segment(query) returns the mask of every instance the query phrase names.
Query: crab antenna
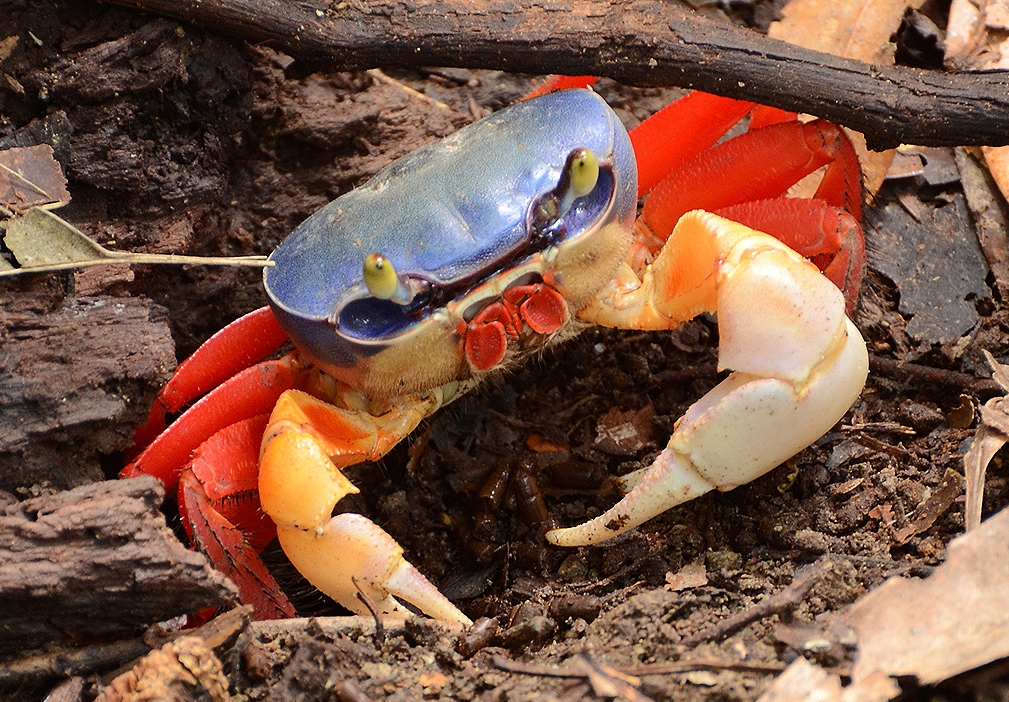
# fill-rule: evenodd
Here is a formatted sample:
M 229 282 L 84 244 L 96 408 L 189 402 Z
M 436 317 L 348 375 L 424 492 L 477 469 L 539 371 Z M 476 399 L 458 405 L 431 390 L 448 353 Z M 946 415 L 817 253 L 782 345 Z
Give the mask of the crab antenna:
M 380 299 L 389 300 L 398 305 L 407 305 L 413 300 L 413 294 L 399 277 L 392 262 L 386 257 L 379 253 L 372 253 L 365 258 L 363 265 L 363 277 L 365 285 L 373 296 Z
M 561 182 L 560 204 L 559 211 L 562 216 L 568 211 L 576 198 L 589 194 L 594 188 L 598 180 L 599 170 L 598 162 L 592 151 L 583 147 L 572 151 L 567 160 Z

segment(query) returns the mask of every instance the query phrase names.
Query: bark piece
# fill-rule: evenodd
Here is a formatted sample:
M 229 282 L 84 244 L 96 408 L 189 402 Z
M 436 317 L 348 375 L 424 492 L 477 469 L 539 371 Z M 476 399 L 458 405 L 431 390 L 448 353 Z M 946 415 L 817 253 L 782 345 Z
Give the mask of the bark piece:
M 73 101 L 101 102 L 122 95 L 146 94 L 160 89 L 173 82 L 184 82 L 187 78 L 180 49 L 181 39 L 172 23 L 158 19 L 127 35 L 68 56 L 54 66 L 34 73 L 27 80 L 28 84 L 50 99 L 56 97 Z
M 221 574 L 211 568 L 203 555 L 186 549 L 168 528 L 158 508 L 165 493 L 155 478 L 144 477 L 132 480 L 102 482 L 18 503 L 11 501 L 0 509 L 0 602 L 5 603 L 0 616 L 0 653 L 15 651 L 29 643 L 33 646 L 78 641 L 82 638 L 136 635 L 148 625 L 210 606 L 220 606 L 236 600 L 238 590 Z
M 132 441 L 132 427 L 142 423 L 158 389 L 166 382 L 175 366 L 174 347 L 162 308 L 145 299 L 100 297 L 59 300 L 37 290 L 30 292 L 0 292 L 0 489 L 10 491 L 46 481 L 55 488 L 72 487 L 104 478 L 99 456 L 126 449 Z
M 263 0 L 114 0 L 119 4 L 144 9 L 258 43 L 265 41 L 296 57 L 328 60 L 344 70 L 385 66 L 447 66 L 491 68 L 520 72 L 605 75 L 629 85 L 686 87 L 816 115 L 864 133 L 871 149 L 878 150 L 908 143 L 927 145 L 1000 145 L 1009 143 L 1009 76 L 995 72 L 950 73 L 873 65 L 805 49 L 690 13 L 676 4 L 650 0 L 558 0 L 554 2 L 494 2 L 478 6 L 462 0 L 341 3 L 282 3 Z

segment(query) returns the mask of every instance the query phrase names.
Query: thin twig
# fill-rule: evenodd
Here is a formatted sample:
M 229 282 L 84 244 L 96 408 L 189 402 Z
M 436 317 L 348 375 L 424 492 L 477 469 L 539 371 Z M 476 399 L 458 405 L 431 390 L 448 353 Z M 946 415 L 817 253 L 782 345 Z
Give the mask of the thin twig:
M 117 3 L 174 18 L 255 43 L 267 42 L 297 58 L 320 60 L 340 70 L 368 69 L 380 66 L 450 66 L 493 69 L 540 74 L 602 75 L 630 85 L 691 88 L 819 116 L 864 133 L 872 149 L 890 148 L 905 143 L 928 145 L 1000 145 L 1009 143 L 1009 73 L 993 71 L 951 73 L 869 64 L 805 49 L 693 13 L 676 3 L 653 0 L 523 0 L 494 4 L 493 12 L 466 0 L 421 3 L 411 0 L 341 3 L 304 1 L 295 3 L 266 0 L 112 0 Z
M 936 368 L 908 362 L 870 355 L 869 360 L 870 370 L 874 373 L 890 376 L 904 374 L 929 383 L 934 383 L 956 388 L 968 393 L 983 394 L 994 394 L 1003 392 L 995 381 L 959 372 Z
M 676 674 L 699 670 L 721 671 L 726 670 L 763 674 L 780 674 L 785 668 L 787 664 L 738 661 L 729 661 L 711 658 L 702 658 L 694 660 L 669 662 L 629 666 L 614 666 L 613 669 L 624 675 L 634 676 Z M 508 672 L 546 677 L 558 677 L 575 678 L 584 676 L 584 670 L 580 665 L 560 667 L 518 662 L 497 654 L 492 660 L 495 667 Z
M 798 606 L 809 591 L 824 574 L 822 566 L 813 564 L 800 572 L 787 587 L 746 610 L 723 620 L 713 627 L 683 639 L 682 644 L 691 648 L 710 640 L 722 638 L 738 631 L 751 623 L 781 612 L 793 609 Z
M 787 665 L 783 663 L 768 663 L 741 661 L 728 661 L 710 658 L 703 658 L 694 660 L 658 663 L 621 667 L 621 672 L 636 676 L 683 673 L 698 670 L 718 671 L 727 670 L 738 672 L 777 675 L 784 671 Z
M 385 639 L 385 629 L 383 620 L 380 613 L 374 604 L 359 585 L 358 580 L 355 576 L 351 576 L 352 581 L 357 590 L 355 595 L 367 608 L 374 619 L 375 625 L 374 644 L 379 648 Z
M 402 90 L 413 98 L 437 108 L 451 112 L 453 111 L 449 105 L 430 97 L 423 93 L 389 76 L 379 69 L 371 69 L 366 72 L 375 79 Z

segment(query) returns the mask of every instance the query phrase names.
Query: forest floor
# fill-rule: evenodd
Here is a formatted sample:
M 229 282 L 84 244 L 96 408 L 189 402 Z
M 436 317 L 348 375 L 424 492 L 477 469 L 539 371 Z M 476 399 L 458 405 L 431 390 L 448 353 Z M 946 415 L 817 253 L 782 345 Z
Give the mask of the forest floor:
M 691 501 L 601 546 L 566 550 L 546 545 L 543 527 L 507 505 L 489 518 L 479 492 L 493 471 L 531 473 L 543 491 L 552 523 L 577 524 L 615 503 L 607 478 L 649 465 L 690 403 L 717 383 L 717 328 L 712 318 L 700 318 L 669 334 L 591 330 L 454 404 L 381 462 L 349 471 L 362 493 L 340 505 L 376 520 L 404 546 L 408 558 L 472 618 L 496 618 L 502 633 L 457 647 L 456 635 L 417 622 L 376 642 L 369 626 L 271 625 L 221 654 L 233 690 L 253 699 L 331 699 L 339 687 L 339 699 L 576 699 L 592 695 L 591 676 L 557 677 L 506 670 L 496 657 L 553 666 L 578 655 L 640 676 L 639 694 L 655 700 L 755 700 L 789 661 L 804 654 L 843 671 L 851 664 L 852 648 L 838 643 L 812 655 L 809 640 L 824 636 L 835 615 L 890 576 L 924 576 L 944 560 L 947 542 L 964 531 L 963 498 L 935 500 L 950 471 L 962 474 L 962 455 L 974 430 L 961 409 L 994 396 L 982 350 L 1004 359 L 1009 353 L 1009 310 L 990 282 L 957 178 L 932 177 L 953 155 L 935 149 L 928 174 L 888 181 L 867 208 L 869 273 L 854 320 L 866 339 L 874 367 L 864 391 L 840 425 L 795 458 L 751 484 Z M 0 65 L 10 81 L 0 88 L 0 148 L 23 145 L 48 133 L 74 199 L 59 215 L 114 249 L 217 255 L 268 253 L 306 216 L 412 150 L 510 103 L 530 90 L 539 79 L 488 71 L 429 69 L 330 74 L 275 52 L 119 8 L 80 2 L 33 3 L 6 2 L 9 29 L 38 42 L 21 41 Z M 39 315 L 65 306 L 68 299 L 144 298 L 164 308 L 180 361 L 222 325 L 265 303 L 258 272 L 235 269 L 137 267 L 1 286 L 5 306 L 49 296 Z M 66 425 L 0 446 L 2 487 L 21 499 L 115 475 L 141 407 L 116 415 L 110 442 L 84 447 Z M 918 271 L 897 272 L 901 244 L 892 240 L 909 217 L 927 232 L 911 246 L 931 246 L 928 232 L 953 243 L 969 289 L 946 290 L 921 279 L 918 313 L 907 309 Z M 789 585 L 807 568 L 818 576 L 799 604 L 730 632 L 707 635 L 722 620 L 752 608 Z M 675 90 L 629 88 L 604 80 L 596 87 L 630 127 L 676 96 Z M 266 554 L 298 608 L 306 617 L 344 613 L 294 578 L 279 551 Z M 1009 504 L 1005 470 L 997 460 L 988 470 L 984 514 Z M 657 672 L 648 665 L 698 659 L 713 661 L 705 670 Z M 111 420 L 79 407 L 86 432 L 107 431 Z M 39 700 L 50 681 L 11 692 Z M 136 393 L 152 398 L 165 369 Z M 618 427 L 631 427 L 631 440 L 605 439 Z M 7 353 L 20 341 L 5 326 Z M 928 287 L 955 307 L 927 299 Z M 18 369 L 2 368 L 8 387 Z

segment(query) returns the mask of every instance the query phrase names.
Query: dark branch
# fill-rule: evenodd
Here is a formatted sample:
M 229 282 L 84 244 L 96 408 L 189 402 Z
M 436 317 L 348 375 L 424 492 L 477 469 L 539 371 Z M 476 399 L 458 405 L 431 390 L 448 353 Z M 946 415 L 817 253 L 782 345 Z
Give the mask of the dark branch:
M 1009 72 L 968 72 L 955 74 L 896 67 L 871 65 L 808 50 L 698 16 L 674 4 L 651 0 L 613 0 L 491 1 L 479 4 L 454 0 L 408 0 L 292 3 L 279 0 L 111 0 L 256 42 L 267 42 L 296 57 L 324 60 L 346 70 L 388 66 L 449 66 L 491 68 L 530 73 L 588 74 L 606 76 L 631 85 L 693 88 L 820 116 L 864 133 L 871 147 L 881 149 L 904 143 L 927 145 L 1001 145 L 1009 143 Z

